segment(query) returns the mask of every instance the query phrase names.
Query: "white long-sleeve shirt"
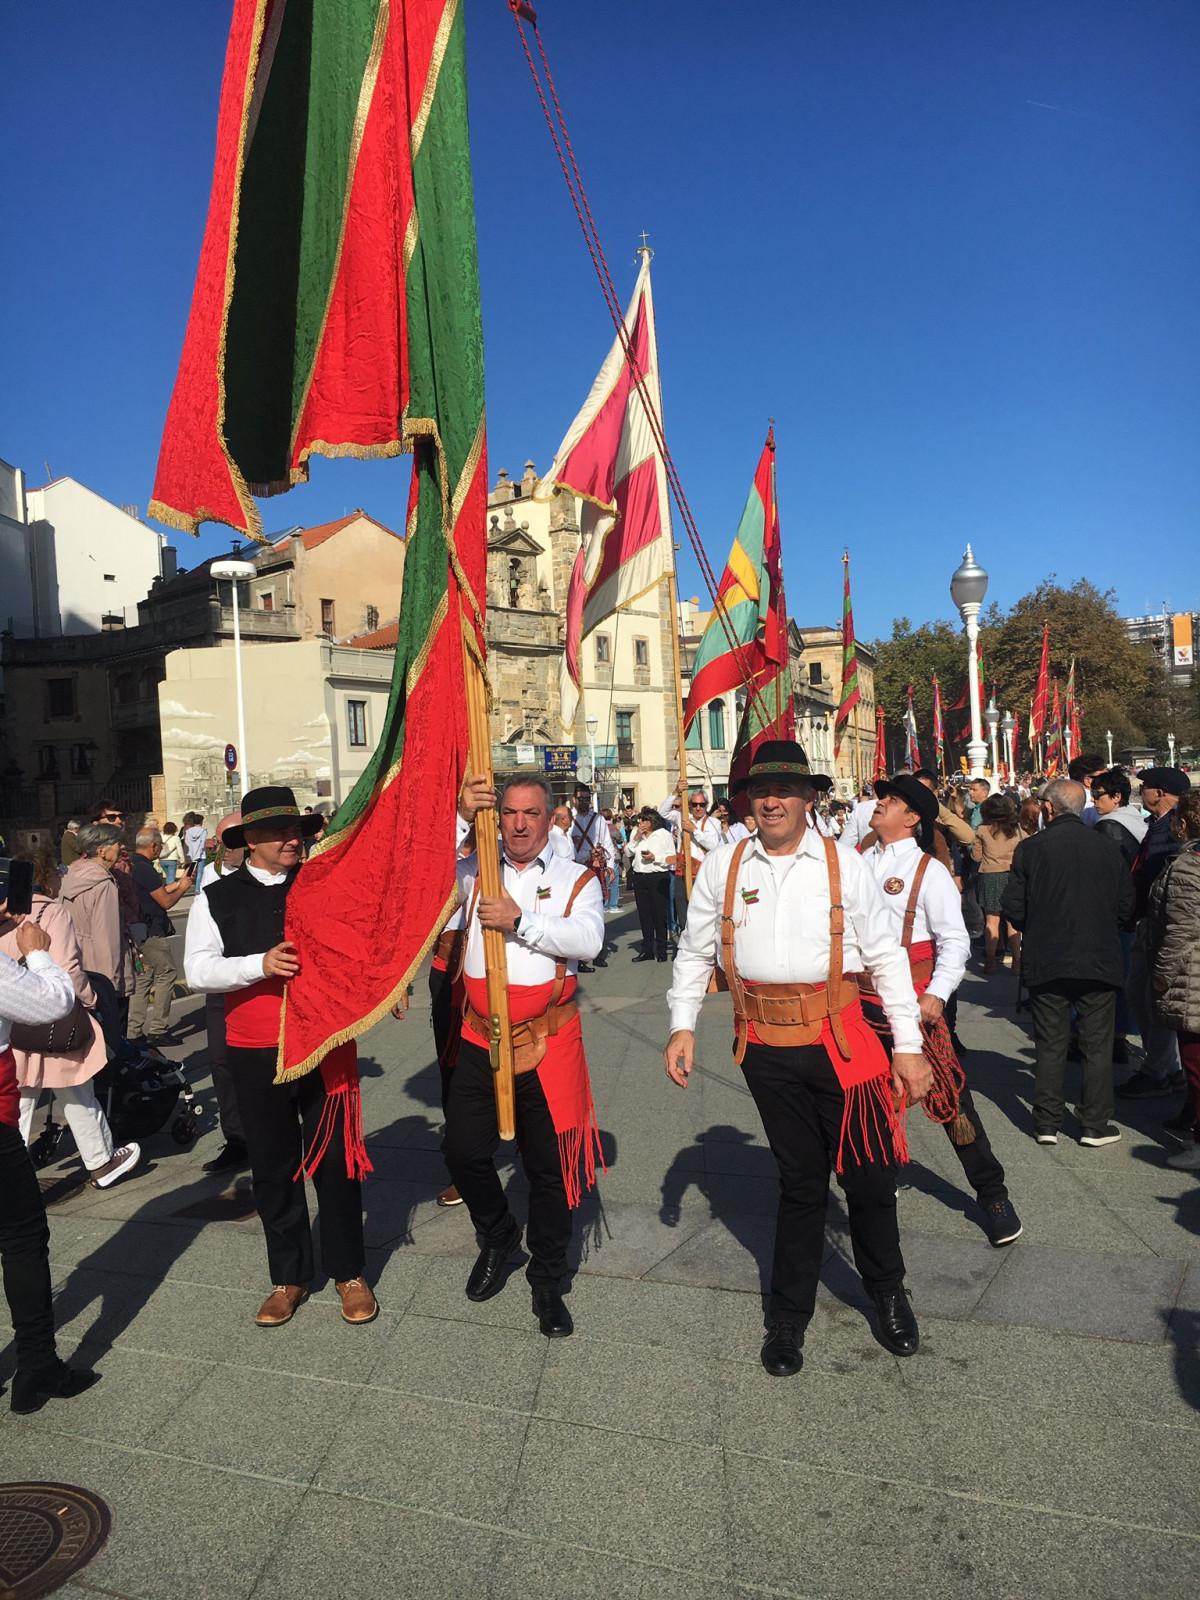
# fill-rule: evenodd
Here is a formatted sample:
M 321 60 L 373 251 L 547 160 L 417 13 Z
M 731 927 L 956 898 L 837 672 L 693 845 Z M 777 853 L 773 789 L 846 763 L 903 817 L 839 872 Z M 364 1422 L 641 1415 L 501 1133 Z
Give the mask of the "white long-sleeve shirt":
M 239 957 L 226 957 L 220 932 L 209 910 L 206 893 L 197 893 L 188 916 L 184 958 L 185 977 L 190 989 L 199 993 L 224 993 L 247 987 L 263 979 L 263 952 Z M 270 874 L 247 864 L 247 870 L 259 883 L 270 886 L 284 882 L 287 873 Z
M 632 868 L 635 875 L 669 874 L 674 868 L 668 866 L 668 859 L 675 854 L 674 842 L 669 832 L 657 827 L 646 837 L 636 836 L 625 845 L 623 854 L 626 860 L 632 863 Z M 643 859 L 643 852 L 649 852 L 653 859 L 648 862 Z
M 597 811 L 573 814 L 568 836 L 575 862 L 581 865 L 590 865 L 592 849 L 598 847 L 604 851 L 607 868 L 614 869 L 616 862 L 616 853 L 606 819 Z
M 9 1045 L 12 1023 L 48 1024 L 66 1017 L 73 1009 L 76 997 L 74 987 L 68 974 L 56 964 L 47 951 L 33 951 L 24 958 L 24 965 L 0 953 L 0 1051 Z
M 694 871 L 698 870 L 708 856 L 721 847 L 724 841 L 719 822 L 709 814 L 701 823 L 692 823 L 692 833 L 687 833 L 682 826 L 682 814 L 677 795 L 671 795 L 661 803 L 658 809 L 661 816 L 671 824 L 677 843 L 681 845 L 685 839 L 690 842 L 691 857 Z
M 748 981 L 773 984 L 824 983 L 829 979 L 830 895 L 824 844 L 814 829 L 807 828 L 794 855 L 770 856 L 757 836 L 746 846 L 739 869 L 735 901 L 735 956 L 739 976 Z M 842 902 L 845 909 L 842 972 L 870 971 L 891 1028 L 896 1052 L 920 1054 L 922 1046 L 918 1007 L 907 958 L 871 875 L 854 852 L 839 851 Z M 737 846 L 726 845 L 707 857 L 695 880 L 668 996 L 671 1029 L 693 1031 L 713 968 L 721 961 L 720 930 L 729 866 Z
M 871 828 L 871 821 L 877 802 L 873 799 L 867 799 L 855 803 L 846 819 L 839 838 L 841 844 L 857 847 Z
M 551 825 L 549 843 L 557 856 L 571 860 L 575 859 L 574 851 L 568 833 L 555 825 Z
M 605 933 L 602 893 L 596 876 L 588 871 L 589 881 L 579 893 L 568 917 L 564 915 L 571 892 L 586 869 L 556 854 L 549 841 L 535 860 L 519 869 L 501 850 L 502 889 L 521 907 L 522 914 L 515 930 L 504 935 L 509 983 L 531 987 L 552 981 L 557 959 L 565 960 L 569 974 L 577 971 L 578 960 L 592 960 L 603 948 Z M 482 931 L 476 910 L 472 912 L 467 938 L 464 972 L 468 978 L 485 978 Z M 478 870 L 478 857 L 474 854 L 457 860 L 459 906 L 470 906 Z M 466 837 L 467 824 L 458 818 L 458 843 Z
M 962 982 L 970 952 L 970 940 L 962 914 L 961 894 L 944 865 L 931 857 L 923 878 L 915 914 L 911 942 L 916 945 L 932 939 L 936 945 L 936 963 L 928 991 L 946 1003 Z M 901 939 L 912 879 L 924 855 L 915 839 L 910 838 L 888 845 L 877 841 L 861 858 L 879 888 L 896 937 Z

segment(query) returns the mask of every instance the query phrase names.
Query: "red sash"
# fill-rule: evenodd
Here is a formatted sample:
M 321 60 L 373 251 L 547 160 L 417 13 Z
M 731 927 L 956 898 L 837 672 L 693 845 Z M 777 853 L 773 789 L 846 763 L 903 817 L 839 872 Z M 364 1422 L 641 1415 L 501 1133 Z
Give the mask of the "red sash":
M 0 1053 L 0 1124 L 15 1128 L 19 1126 L 20 1092 L 16 1074 L 16 1065 L 13 1051 L 7 1045 Z
M 225 993 L 225 1002 L 227 1043 L 239 1048 L 275 1048 L 279 1041 L 282 1003 L 286 981 L 281 978 L 264 978 L 249 987 Z

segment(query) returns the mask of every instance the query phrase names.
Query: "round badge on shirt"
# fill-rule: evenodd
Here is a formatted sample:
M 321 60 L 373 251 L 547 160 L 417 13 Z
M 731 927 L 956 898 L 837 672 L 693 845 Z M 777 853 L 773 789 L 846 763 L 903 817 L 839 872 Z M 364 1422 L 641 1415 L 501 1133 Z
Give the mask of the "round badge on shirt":
M 894 877 L 889 877 L 884 881 L 882 886 L 885 892 L 891 895 L 896 895 L 902 892 L 905 886 L 905 882 L 902 878 Z

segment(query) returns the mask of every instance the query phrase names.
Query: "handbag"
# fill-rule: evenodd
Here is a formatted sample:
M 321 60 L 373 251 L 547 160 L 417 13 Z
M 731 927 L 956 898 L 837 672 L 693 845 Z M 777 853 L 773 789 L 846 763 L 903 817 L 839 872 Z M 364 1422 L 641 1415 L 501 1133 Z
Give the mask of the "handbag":
M 90 1015 L 77 997 L 72 1009 L 66 1016 L 48 1024 L 13 1023 L 10 1028 L 10 1043 L 13 1049 L 29 1054 L 54 1055 L 66 1055 L 84 1048 L 91 1043 L 92 1036 Z M 34 921 L 40 923 L 40 910 Z M 21 965 L 26 965 L 22 957 Z

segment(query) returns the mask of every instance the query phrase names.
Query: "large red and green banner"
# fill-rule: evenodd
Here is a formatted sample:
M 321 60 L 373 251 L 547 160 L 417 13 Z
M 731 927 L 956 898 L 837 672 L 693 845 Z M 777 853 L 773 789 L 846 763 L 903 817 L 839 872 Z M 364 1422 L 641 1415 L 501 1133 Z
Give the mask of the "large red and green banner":
M 936 671 L 932 675 L 933 703 L 933 732 L 938 772 L 945 775 L 945 733 L 939 682 Z
M 844 584 L 842 634 L 843 652 L 841 697 L 835 720 L 835 741 L 839 741 L 854 709 L 862 700 L 858 678 L 858 667 L 849 575 L 849 561 L 848 553 L 843 556 L 844 572 Z
M 787 628 L 782 603 L 782 562 L 780 529 L 775 486 L 775 439 L 770 430 L 718 589 L 718 597 L 695 656 L 684 720 L 687 728 L 706 704 L 731 690 L 751 689 L 750 702 L 761 696 L 760 714 L 765 728 L 775 705 L 776 680 L 788 670 Z M 783 699 L 791 706 L 790 683 Z
M 1049 679 L 1049 644 L 1047 623 L 1044 628 L 1038 675 L 1032 704 L 1030 724 L 1030 742 L 1032 746 L 1042 739 L 1045 726 L 1048 707 Z
M 288 897 L 287 934 L 301 953 L 301 974 L 288 985 L 280 1050 L 281 1076 L 302 1074 L 384 1015 L 405 988 L 454 902 L 454 806 L 468 756 L 463 649 L 482 659 L 486 492 L 483 357 L 467 115 L 462 0 L 235 0 L 221 96 L 214 181 L 191 314 L 161 450 L 152 515 L 185 529 L 213 519 L 257 535 L 262 526 L 252 495 L 283 491 L 307 476 L 310 455 L 386 456 L 413 453 L 403 594 L 391 695 L 378 748 Z

